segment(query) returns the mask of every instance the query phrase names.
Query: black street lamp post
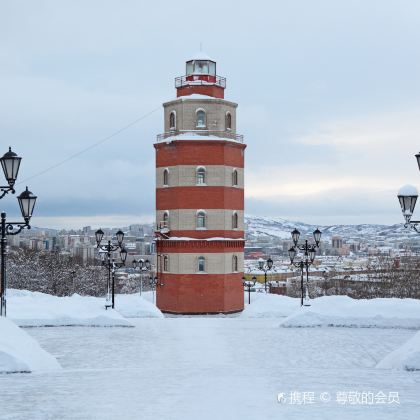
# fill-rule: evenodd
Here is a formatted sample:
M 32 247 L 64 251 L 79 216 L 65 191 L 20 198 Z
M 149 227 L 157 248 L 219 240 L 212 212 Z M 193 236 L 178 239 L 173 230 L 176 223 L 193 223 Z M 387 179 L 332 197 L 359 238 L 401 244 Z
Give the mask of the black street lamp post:
M 139 268 L 140 274 L 140 296 L 142 295 L 143 283 L 143 273 L 146 272 L 150 272 L 151 268 L 151 263 L 147 258 L 146 260 L 142 259 L 136 260 L 134 259 L 132 263 L 133 263 L 134 270 L 135 269 Z
M 153 294 L 153 302 L 155 302 L 155 296 L 156 288 L 158 284 L 158 277 L 155 275 L 151 275 L 149 278 L 149 284 L 152 290 Z
M 306 272 L 306 294 L 305 299 L 308 303 L 304 306 L 310 306 L 309 301 L 308 283 L 309 279 L 309 266 L 313 264 L 315 257 L 316 253 L 316 249 L 319 248 L 322 233 L 317 228 L 313 233 L 315 244 L 309 244 L 307 239 L 303 245 L 298 244 L 300 233 L 297 229 L 294 229 L 291 234 L 292 234 L 293 245 L 288 251 L 291 263 L 294 267 L 300 268 L 301 274 L 301 306 L 305 305 L 304 304 L 304 279 L 303 281 L 304 268 Z M 303 258 L 299 261 L 295 261 L 298 250 L 303 252 Z
M 124 233 L 120 230 L 116 233 L 117 243 L 113 243 L 109 239 L 105 245 L 100 245 L 105 233 L 100 229 L 94 233 L 97 244 L 97 248 L 102 251 L 102 260 L 101 258 L 102 265 L 108 269 L 107 286 L 107 292 L 105 306 L 106 310 L 109 307 L 115 308 L 115 270 L 124 266 L 127 256 L 127 252 L 123 245 Z M 120 250 L 120 254 L 121 262 L 115 262 L 112 256 L 113 252 L 118 250 Z
M 271 270 L 273 266 L 273 261 L 270 257 L 266 260 L 268 261 L 264 261 L 261 257 L 258 261 L 258 266 L 259 270 L 264 272 L 264 289 L 266 294 L 267 292 L 267 272 Z
M 5 212 L 1 213 L 1 234 L 0 247 L 1 261 L 0 270 L 1 276 L 0 316 L 6 316 L 7 312 L 7 304 L 6 295 L 7 285 L 6 258 L 7 236 L 19 234 L 24 228 L 30 229 L 31 227 L 29 223 L 32 216 L 37 197 L 27 189 L 17 197 L 24 222 L 7 222 Z M 6 179 L 9 185 L 5 186 L 0 186 L 0 199 L 10 192 L 13 194 L 15 193 L 14 185 L 17 177 L 22 157 L 18 157 L 9 146 L 9 151 L 0 158 L 0 162 Z
M 411 220 L 417 202 L 418 196 L 417 188 L 411 185 L 406 185 L 401 187 L 398 193 L 398 198 L 405 221 L 404 225 L 406 228 L 410 227 L 410 228 L 420 234 L 420 220 Z M 415 156 L 420 170 L 420 153 L 417 153 Z
M 248 304 L 252 303 L 251 302 L 251 290 L 255 285 L 257 280 L 256 276 L 253 276 L 251 281 L 245 279 L 247 278 L 243 277 L 243 285 L 245 289 L 246 287 L 248 294 Z

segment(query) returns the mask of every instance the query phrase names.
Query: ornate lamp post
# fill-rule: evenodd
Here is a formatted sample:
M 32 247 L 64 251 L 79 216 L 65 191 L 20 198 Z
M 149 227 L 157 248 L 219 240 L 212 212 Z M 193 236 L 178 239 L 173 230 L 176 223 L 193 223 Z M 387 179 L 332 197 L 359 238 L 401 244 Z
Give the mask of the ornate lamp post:
M 6 259 L 7 235 L 17 235 L 25 228 L 30 229 L 30 220 L 32 216 L 37 197 L 27 189 L 17 197 L 24 222 L 7 222 L 5 212 L 1 212 L 1 239 L 0 243 L 1 251 L 1 264 L 0 269 L 1 275 L 0 316 L 6 316 L 7 310 L 6 292 L 7 288 Z M 0 186 L 0 199 L 10 192 L 13 194 L 15 193 L 14 185 L 17 178 L 21 162 L 21 158 L 14 153 L 9 146 L 9 150 L 0 158 L 0 162 L 6 179 L 8 184 L 7 186 Z
M 106 297 L 105 308 L 111 307 L 115 308 L 115 270 L 124 266 L 127 256 L 127 252 L 123 245 L 124 233 L 120 230 L 116 233 L 117 243 L 113 243 L 109 239 L 105 245 L 101 245 L 104 234 L 104 232 L 100 229 L 94 233 L 98 248 L 102 253 L 102 265 L 108 269 L 107 288 L 107 293 Z M 112 253 L 120 249 L 120 254 L 121 262 L 115 262 L 112 257 Z
M 301 306 L 305 305 L 304 304 L 304 283 L 303 279 L 304 269 L 306 270 L 306 281 L 305 306 L 310 306 L 309 300 L 308 283 L 308 276 L 309 266 L 313 264 L 315 257 L 316 253 L 316 249 L 319 248 L 322 233 L 317 228 L 313 233 L 315 244 L 309 244 L 307 239 L 303 245 L 298 244 L 300 233 L 297 229 L 294 229 L 291 234 L 292 234 L 293 245 L 288 251 L 290 260 L 292 265 L 301 269 Z M 296 256 L 299 250 L 303 252 L 303 256 L 299 261 L 295 261 Z
M 406 228 L 410 227 L 410 228 L 420 234 L 420 221 L 411 220 L 414 211 L 418 196 L 417 187 L 410 185 L 406 185 L 401 187 L 397 195 L 405 221 L 404 225 Z M 420 153 L 417 153 L 415 156 L 420 170 Z
M 252 303 L 251 302 L 250 296 L 251 290 L 251 288 L 255 286 L 257 280 L 256 276 L 252 276 L 252 281 L 245 280 L 247 279 L 244 277 L 243 278 L 243 285 L 245 289 L 246 287 L 248 294 L 248 304 Z
M 269 257 L 265 262 L 261 257 L 258 261 L 258 266 L 259 270 L 264 272 L 264 289 L 266 294 L 267 292 L 267 272 L 271 270 L 273 266 L 273 260 Z
M 143 284 L 143 280 L 142 273 L 145 272 L 149 272 L 151 269 L 151 263 L 148 259 L 146 260 L 142 259 L 136 260 L 134 259 L 132 263 L 133 263 L 134 270 L 135 269 L 139 268 L 140 274 L 140 297 L 142 294 Z
M 152 290 L 153 294 L 153 301 L 155 304 L 155 294 L 156 288 L 158 284 L 158 277 L 155 275 L 151 275 L 149 278 L 149 284 Z

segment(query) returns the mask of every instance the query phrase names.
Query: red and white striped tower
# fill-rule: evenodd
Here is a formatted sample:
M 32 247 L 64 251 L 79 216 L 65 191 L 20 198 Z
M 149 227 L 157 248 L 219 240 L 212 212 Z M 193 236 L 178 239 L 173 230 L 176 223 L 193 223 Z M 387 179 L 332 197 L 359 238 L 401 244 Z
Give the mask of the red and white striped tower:
M 185 314 L 216 313 L 231 313 L 243 310 L 243 288 L 242 284 L 244 240 L 244 151 L 246 147 L 241 136 L 236 133 L 236 112 L 237 104 L 224 99 L 226 79 L 216 74 L 216 61 L 201 53 L 186 63 L 186 75 L 175 79 L 177 99 L 164 103 L 164 133 L 158 136 L 154 146 L 156 150 L 156 205 L 158 272 L 157 305 L 163 312 Z

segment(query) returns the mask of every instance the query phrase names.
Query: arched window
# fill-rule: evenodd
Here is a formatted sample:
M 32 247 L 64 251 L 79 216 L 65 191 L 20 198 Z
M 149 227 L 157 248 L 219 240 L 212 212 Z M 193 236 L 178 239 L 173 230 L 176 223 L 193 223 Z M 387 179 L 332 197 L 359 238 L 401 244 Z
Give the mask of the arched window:
M 200 210 L 197 213 L 196 227 L 199 229 L 203 229 L 206 228 L 206 214 L 205 212 Z
M 232 185 L 234 186 L 238 186 L 238 172 L 235 168 L 232 173 Z
M 232 266 L 233 272 L 238 272 L 238 257 L 235 255 L 234 254 L 232 261 Z
M 199 128 L 205 128 L 206 126 L 206 114 L 204 110 L 200 109 L 196 111 L 196 127 Z
M 169 186 L 169 171 L 168 169 L 164 169 L 163 176 L 163 185 L 165 186 Z
M 165 211 L 163 215 L 163 226 L 161 227 L 165 228 L 169 228 L 169 212 L 167 211 Z
M 237 229 L 238 227 L 238 215 L 236 211 L 234 213 L 233 211 L 232 220 L 232 227 L 233 229 Z
M 230 113 L 228 111 L 226 114 L 226 122 L 225 120 L 226 130 L 229 131 L 230 131 L 232 127 L 232 118 Z
M 168 272 L 169 270 L 169 258 L 166 254 L 163 258 L 163 271 L 164 271 Z
M 170 130 L 175 130 L 176 128 L 176 113 L 177 112 L 173 111 L 170 113 L 169 120 L 169 126 Z
M 203 167 L 198 167 L 196 171 L 196 184 L 198 185 L 202 185 L 206 183 L 206 169 Z
M 198 259 L 198 272 L 205 272 L 205 257 L 201 256 Z

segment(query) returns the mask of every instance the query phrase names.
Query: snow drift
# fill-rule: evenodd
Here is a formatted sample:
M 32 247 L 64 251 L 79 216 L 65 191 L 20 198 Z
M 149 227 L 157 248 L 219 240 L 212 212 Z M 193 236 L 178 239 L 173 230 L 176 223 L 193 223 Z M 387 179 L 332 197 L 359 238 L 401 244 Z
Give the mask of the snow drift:
M 300 301 L 299 299 L 286 296 L 272 294 L 258 293 L 251 293 L 251 304 L 246 306 L 244 310 L 240 316 L 246 318 L 269 318 L 286 317 L 300 307 Z M 248 303 L 248 293 L 245 293 L 245 299 Z
M 366 327 L 389 328 L 397 328 L 420 329 L 420 301 L 413 299 L 383 298 L 371 299 L 362 299 L 358 300 L 345 296 L 326 296 L 311 300 L 311 306 L 300 308 L 294 312 L 281 322 L 280 326 L 285 327 L 323 327 L 327 326 L 342 327 Z
M 386 356 L 378 363 L 376 367 L 382 369 L 392 369 L 413 371 L 416 370 L 420 370 L 420 330 L 410 339 L 400 347 L 395 350 Z
M 25 332 L 8 319 L 0 316 L 0 373 L 32 372 L 37 371 L 53 371 L 61 368 L 56 359 L 40 347 L 38 343 Z
M 87 296 L 82 296 L 75 294 L 68 297 L 59 297 L 37 292 L 32 292 L 25 290 L 16 290 L 12 289 L 8 291 L 8 317 L 20 326 L 27 327 L 50 326 L 80 326 L 113 327 L 120 326 L 125 327 L 129 327 L 133 325 L 116 311 L 111 309 L 105 310 L 104 304 L 106 299 Z
M 164 318 L 162 312 L 151 302 L 138 295 L 140 294 L 128 294 L 122 295 L 116 295 L 116 310 L 122 315 L 127 318 Z M 142 293 L 147 299 L 146 295 L 148 292 Z

